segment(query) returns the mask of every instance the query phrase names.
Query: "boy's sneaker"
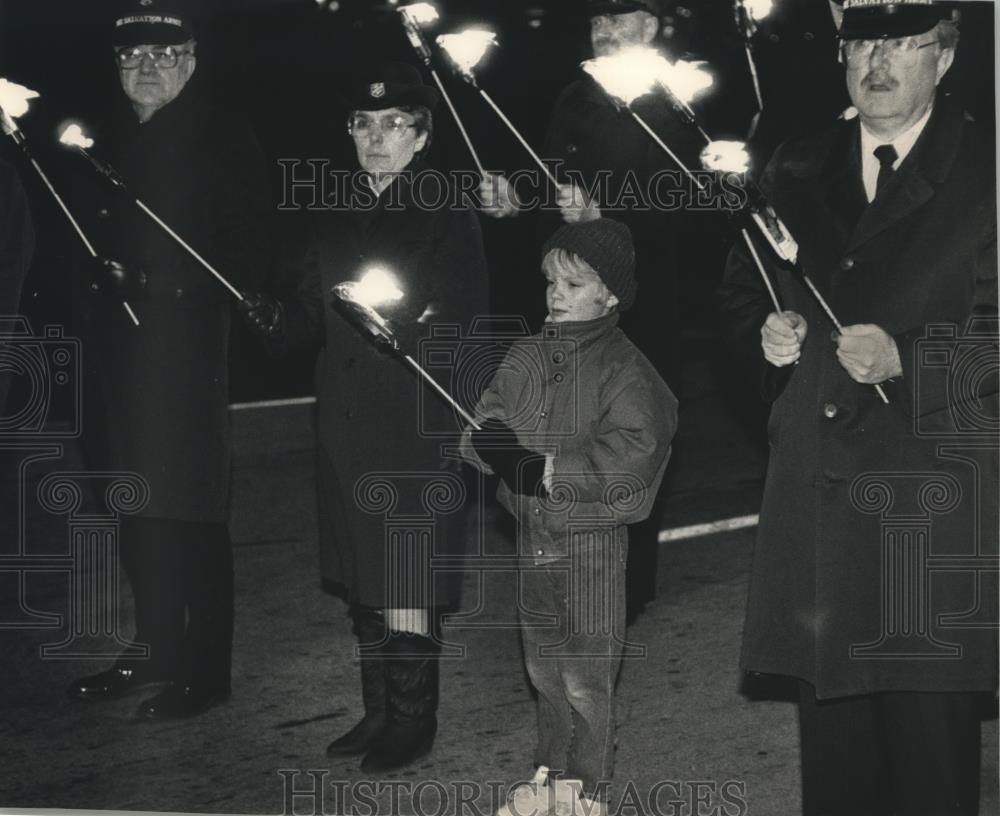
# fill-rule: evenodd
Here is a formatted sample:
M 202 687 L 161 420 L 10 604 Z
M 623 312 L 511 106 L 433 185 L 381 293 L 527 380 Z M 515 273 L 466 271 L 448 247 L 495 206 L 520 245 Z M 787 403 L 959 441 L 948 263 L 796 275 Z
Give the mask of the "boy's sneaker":
M 546 784 L 548 768 L 540 767 L 530 782 L 519 785 L 510 792 L 506 803 L 497 811 L 496 816 L 550 816 L 553 812 L 551 798 L 552 789 Z
M 554 806 L 552 810 L 552 816 L 607 816 L 607 806 L 603 802 L 586 798 L 581 796 L 582 786 L 582 781 L 578 779 L 572 780 L 557 779 L 554 783 Z

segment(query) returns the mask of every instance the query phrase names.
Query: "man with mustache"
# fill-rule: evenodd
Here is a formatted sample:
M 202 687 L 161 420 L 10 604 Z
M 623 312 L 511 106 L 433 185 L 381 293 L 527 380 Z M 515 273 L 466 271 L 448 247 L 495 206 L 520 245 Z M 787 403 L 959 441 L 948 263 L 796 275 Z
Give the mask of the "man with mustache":
M 830 130 L 779 147 L 760 182 L 799 244 L 799 263 L 827 298 L 844 328 L 837 330 L 788 268 L 771 268 L 785 311 L 772 314 L 757 271 L 741 246 L 733 250 L 719 299 L 747 363 L 759 369 L 762 397 L 773 403 L 769 424 L 771 453 L 751 578 L 742 659 L 747 672 L 792 677 L 798 681 L 804 814 L 975 814 L 978 810 L 981 698 L 996 687 L 996 317 L 997 289 L 994 142 L 939 85 L 954 60 L 958 40 L 957 15 L 931 1 L 844 0 L 840 55 L 853 105 Z M 968 569 L 943 571 L 933 566 L 966 558 Z

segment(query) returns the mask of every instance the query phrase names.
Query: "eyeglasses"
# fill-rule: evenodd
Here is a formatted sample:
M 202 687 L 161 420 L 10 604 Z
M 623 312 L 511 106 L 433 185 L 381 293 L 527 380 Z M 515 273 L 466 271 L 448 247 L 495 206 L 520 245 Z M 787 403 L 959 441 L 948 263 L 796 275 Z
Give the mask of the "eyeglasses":
M 363 115 L 353 115 L 348 122 L 348 131 L 350 135 L 362 137 L 366 136 L 374 130 L 378 130 L 380 133 L 393 136 L 400 136 L 408 129 L 417 127 L 414 123 L 399 115 L 387 116 L 375 120 Z
M 915 63 L 920 50 L 940 41 L 936 39 L 919 44 L 912 36 L 904 38 L 882 39 L 849 40 L 841 42 L 841 54 L 848 65 L 856 67 L 869 61 L 876 47 L 880 47 L 883 57 L 894 62 L 900 68 L 912 67 Z
M 116 53 L 119 66 L 125 69 L 134 69 L 140 67 L 147 57 L 152 60 L 154 66 L 160 69 L 168 69 L 176 67 L 182 55 L 191 54 L 191 50 L 168 47 L 145 50 L 137 47 L 120 49 Z

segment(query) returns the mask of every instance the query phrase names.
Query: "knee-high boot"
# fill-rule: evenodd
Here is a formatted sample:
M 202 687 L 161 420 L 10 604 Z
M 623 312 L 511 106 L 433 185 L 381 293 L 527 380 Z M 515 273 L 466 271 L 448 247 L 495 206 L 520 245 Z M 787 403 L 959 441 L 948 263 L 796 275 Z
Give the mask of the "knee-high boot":
M 437 729 L 438 686 L 439 682 L 438 660 L 439 644 L 431 637 L 392 631 L 383 651 L 385 655 L 387 724 L 385 729 L 377 738 L 362 762 L 361 769 L 367 772 L 389 771 L 404 767 L 430 751 Z
M 379 610 L 361 609 L 355 613 L 355 632 L 361 647 L 360 668 L 364 717 L 347 733 L 330 743 L 326 750 L 328 756 L 364 754 L 370 748 L 378 736 L 386 728 L 386 697 L 385 660 L 381 654 L 387 632 L 384 616 Z

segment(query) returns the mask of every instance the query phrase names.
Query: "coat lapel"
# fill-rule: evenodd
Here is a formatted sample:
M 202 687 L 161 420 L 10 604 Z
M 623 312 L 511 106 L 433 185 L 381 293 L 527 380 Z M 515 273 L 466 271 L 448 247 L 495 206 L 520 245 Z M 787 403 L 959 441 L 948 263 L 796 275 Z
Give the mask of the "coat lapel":
M 935 193 L 935 184 L 944 180 L 956 155 L 963 116 L 948 115 L 949 100 L 940 98 L 924 131 L 881 195 L 865 209 L 851 236 L 847 250 L 851 251 L 869 241 L 925 204 Z M 856 177 L 861 180 L 860 156 Z

